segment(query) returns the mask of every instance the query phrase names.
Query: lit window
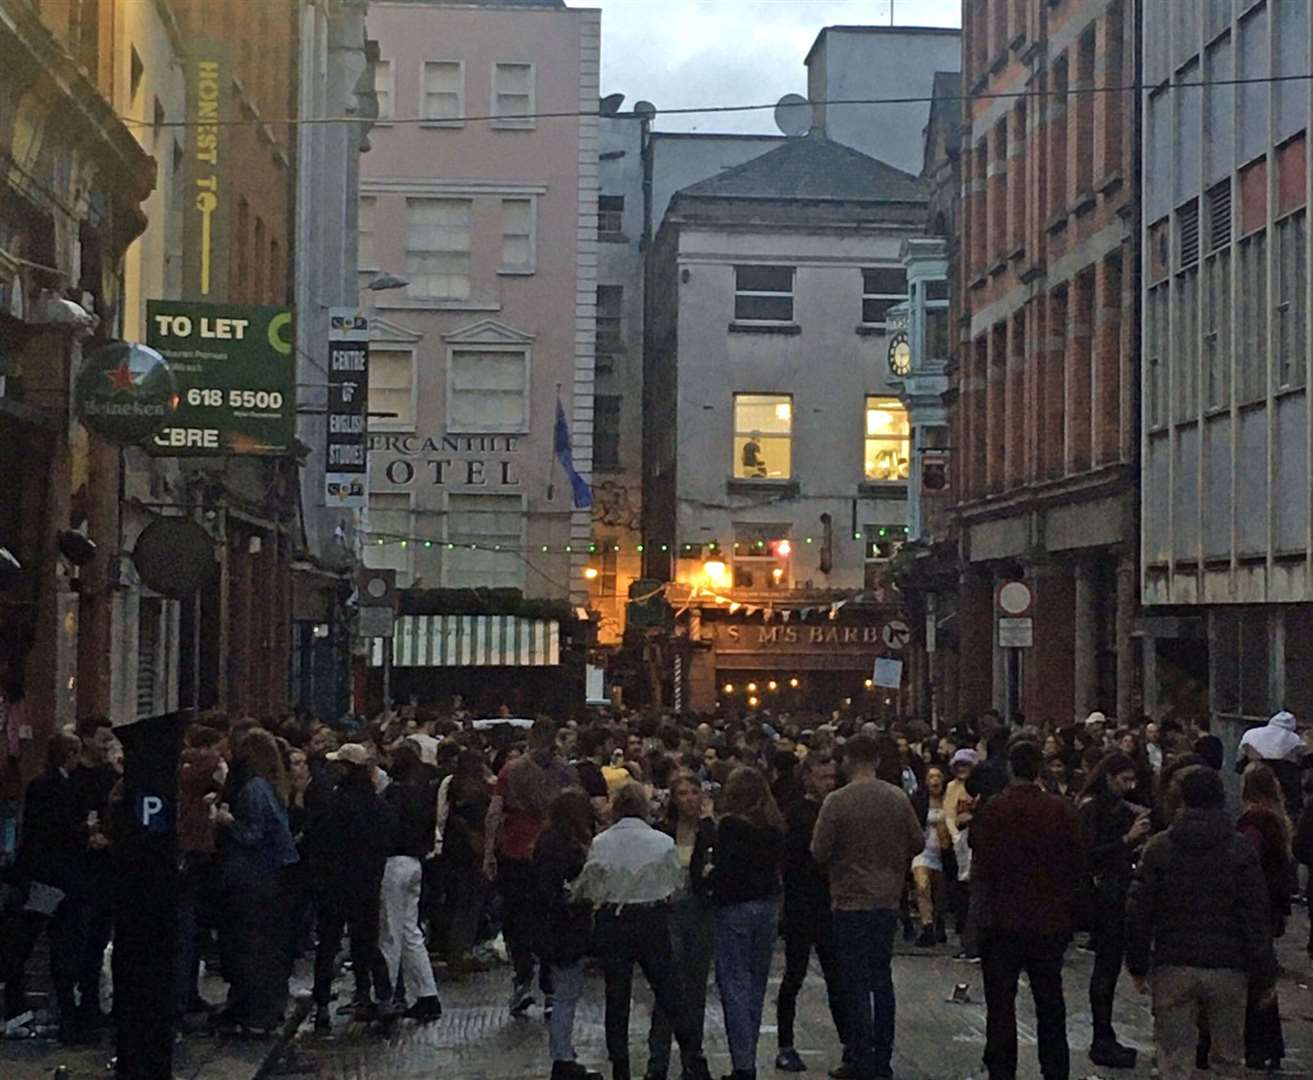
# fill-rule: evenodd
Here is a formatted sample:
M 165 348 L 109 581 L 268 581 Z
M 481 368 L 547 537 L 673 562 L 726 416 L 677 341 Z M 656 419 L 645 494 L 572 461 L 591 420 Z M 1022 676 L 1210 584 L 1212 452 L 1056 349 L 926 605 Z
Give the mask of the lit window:
M 906 410 L 899 400 L 890 398 L 867 397 L 866 404 L 865 446 L 865 478 L 869 481 L 907 481 L 910 469 L 910 427 Z
M 503 237 L 502 272 L 528 273 L 533 272 L 535 261 L 533 226 L 533 207 L 531 199 L 502 199 L 502 225 Z
M 885 326 L 887 319 L 887 313 L 890 308 L 907 300 L 907 273 L 901 266 L 862 269 L 863 288 L 862 297 L 862 324 L 873 326 Z
M 735 524 L 733 557 L 734 587 L 738 589 L 759 591 L 791 588 L 791 554 L 790 529 L 787 524 Z
M 792 418 L 792 399 L 786 395 L 737 394 L 734 398 L 734 477 L 742 479 L 787 479 L 791 477 Z
M 450 126 L 463 126 L 462 116 L 464 111 L 464 65 L 458 61 L 431 61 L 424 64 L 424 76 L 422 115 L 425 120 Z
M 378 121 L 383 122 L 391 121 L 394 116 L 394 71 L 392 61 L 388 60 L 377 60 L 374 65 L 374 85 L 378 108 Z
M 492 123 L 495 128 L 532 128 L 536 125 L 532 115 L 534 111 L 534 69 L 531 63 L 496 63 L 493 74 L 493 90 L 494 114 L 497 118 Z
M 371 428 L 413 430 L 415 425 L 414 404 L 414 354 L 409 351 L 388 350 L 371 347 L 369 358 L 369 411 L 376 416 L 370 421 Z
M 408 293 L 413 299 L 466 300 L 470 293 L 471 201 L 462 199 L 410 199 L 408 204 L 407 276 L 410 282 Z
M 735 268 L 736 282 L 734 320 L 743 321 L 791 322 L 793 318 L 793 298 L 794 268 L 786 266 L 740 266 Z
M 448 427 L 450 432 L 464 434 L 518 433 L 527 430 L 527 386 L 528 364 L 527 354 L 521 350 L 498 351 L 455 350 L 451 353 L 448 386 Z

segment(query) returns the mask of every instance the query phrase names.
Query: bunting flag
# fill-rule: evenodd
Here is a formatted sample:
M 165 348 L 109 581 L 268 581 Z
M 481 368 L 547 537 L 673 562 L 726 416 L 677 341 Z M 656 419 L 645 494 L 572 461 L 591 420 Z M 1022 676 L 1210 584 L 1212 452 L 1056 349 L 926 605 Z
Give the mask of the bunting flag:
M 559 397 L 557 401 L 554 440 L 554 449 L 557 460 L 561 463 L 572 489 L 572 504 L 575 509 L 585 509 L 592 506 L 593 498 L 589 484 L 577 471 L 574 465 L 571 435 L 562 402 Z

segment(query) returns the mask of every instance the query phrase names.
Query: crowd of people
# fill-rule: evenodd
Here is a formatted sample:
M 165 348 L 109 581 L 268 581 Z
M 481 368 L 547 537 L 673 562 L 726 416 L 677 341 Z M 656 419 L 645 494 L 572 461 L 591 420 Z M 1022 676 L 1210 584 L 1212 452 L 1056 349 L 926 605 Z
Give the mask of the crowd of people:
M 1208 1064 L 1223 1078 L 1241 1066 L 1276 1068 L 1284 1057 L 1273 946 L 1292 910 L 1296 861 L 1313 862 L 1313 815 L 1300 813 L 1306 749 L 1288 712 L 1247 735 L 1239 750 L 1244 810 L 1237 823 L 1225 811 L 1222 741 L 1182 723 L 1111 725 L 1103 714 L 1047 731 L 991 712 L 937 733 L 918 721 L 888 725 L 855 716 L 593 714 L 567 723 L 475 722 L 456 708 L 403 707 L 370 721 L 329 726 L 299 714 L 265 721 L 204 713 L 187 726 L 178 779 L 178 921 L 175 1006 L 179 1022 L 262 1036 L 282 1024 L 294 960 L 313 956 L 314 1029 L 328 1032 L 344 934 L 348 938 L 353 1020 L 435 1022 L 442 1014 L 434 957 L 444 980 L 458 980 L 489 965 L 483 943 L 500 935 L 510 963 L 509 1014 L 543 1006 L 553 1080 L 592 1080 L 573 1049 L 574 1012 L 590 970 L 604 979 L 606 1044 L 613 1080 L 631 1080 L 629 1018 L 636 966 L 655 998 L 642 1076 L 663 1080 L 677 1048 L 684 1078 L 709 1077 L 702 1039 L 713 976 L 733 1064 L 730 1080 L 754 1078 L 777 942 L 783 938 L 783 975 L 774 1004 L 777 1070 L 805 1071 L 795 1040 L 798 996 L 816 954 L 841 1055 L 833 1078 L 892 1077 L 896 1000 L 893 958 L 898 932 L 915 949 L 954 944 L 956 960 L 981 964 L 988 1018 L 985 1065 L 992 1080 L 1012 1080 L 1017 1072 L 1016 987 L 1025 972 L 1035 1003 L 1041 1072 L 1049 1080 L 1071 1075 L 1062 971 L 1073 937 L 1089 932 L 1093 1064 L 1119 1070 L 1137 1062 L 1113 1029 L 1113 1004 L 1122 971 L 1154 999 L 1158 1068 L 1170 1080 Z M 86 1041 L 112 1021 L 102 1010 L 101 973 L 111 934 L 112 827 L 123 762 L 109 722 L 92 719 L 50 739 L 47 770 L 27 787 L 20 856 L 10 871 L 0 948 L 6 1019 L 28 1009 L 26 974 L 38 939 L 47 933 L 61 1040 Z M 198 990 L 201 961 L 229 984 L 222 1007 L 209 1006 Z

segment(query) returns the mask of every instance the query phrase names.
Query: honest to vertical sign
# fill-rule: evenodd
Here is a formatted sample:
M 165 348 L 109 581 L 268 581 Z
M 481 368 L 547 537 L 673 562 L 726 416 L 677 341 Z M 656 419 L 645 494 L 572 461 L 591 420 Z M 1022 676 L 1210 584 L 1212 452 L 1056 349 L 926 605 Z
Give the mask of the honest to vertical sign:
M 209 301 L 226 301 L 228 294 L 227 265 L 222 255 L 225 250 L 229 204 L 224 181 L 227 164 L 227 148 L 222 121 L 230 118 L 231 82 L 226 48 L 210 40 L 197 41 L 188 62 L 188 112 L 192 124 L 185 166 L 188 188 L 187 199 L 183 206 L 185 251 L 184 285 L 187 295 Z
M 367 316 L 350 308 L 331 308 L 330 313 L 328 392 L 326 435 L 326 502 L 329 507 L 366 507 L 368 382 L 368 348 L 369 332 Z

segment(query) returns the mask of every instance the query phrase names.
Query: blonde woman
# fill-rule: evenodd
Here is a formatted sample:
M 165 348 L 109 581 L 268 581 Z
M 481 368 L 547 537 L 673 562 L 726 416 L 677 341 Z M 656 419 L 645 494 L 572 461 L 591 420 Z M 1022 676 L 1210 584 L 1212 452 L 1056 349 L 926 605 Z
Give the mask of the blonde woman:
M 945 778 L 942 770 L 936 766 L 930 768 L 926 774 L 928 809 L 925 827 L 925 848 L 912 861 L 912 875 L 916 886 L 918 910 L 921 924 L 921 933 L 916 943 L 919 947 L 929 947 L 946 941 L 945 919 L 947 897 L 942 854 L 951 846 L 944 816 Z

